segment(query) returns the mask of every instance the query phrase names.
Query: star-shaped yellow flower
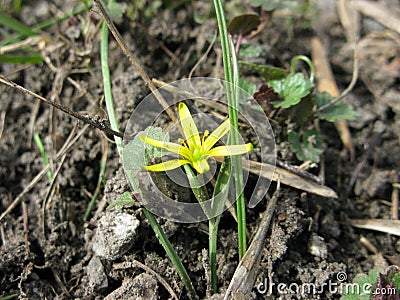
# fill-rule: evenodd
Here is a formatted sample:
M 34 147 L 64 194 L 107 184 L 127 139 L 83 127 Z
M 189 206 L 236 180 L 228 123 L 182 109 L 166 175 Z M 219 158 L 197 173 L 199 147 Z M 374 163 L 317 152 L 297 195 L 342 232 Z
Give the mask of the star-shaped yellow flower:
M 254 146 L 250 143 L 239 145 L 230 145 L 213 147 L 230 129 L 229 119 L 226 120 L 214 130 L 210 135 L 208 131 L 205 131 L 202 139 L 201 139 L 196 125 L 191 115 L 189 110 L 185 104 L 181 102 L 178 107 L 179 116 L 185 139 L 179 139 L 180 144 L 155 140 L 142 135 L 140 138 L 144 142 L 155 147 L 161 148 L 180 155 L 182 159 L 176 159 L 144 167 L 149 171 L 158 172 L 172 170 L 188 163 L 200 174 L 206 173 L 210 168 L 208 161 L 209 157 L 238 155 L 250 152 Z

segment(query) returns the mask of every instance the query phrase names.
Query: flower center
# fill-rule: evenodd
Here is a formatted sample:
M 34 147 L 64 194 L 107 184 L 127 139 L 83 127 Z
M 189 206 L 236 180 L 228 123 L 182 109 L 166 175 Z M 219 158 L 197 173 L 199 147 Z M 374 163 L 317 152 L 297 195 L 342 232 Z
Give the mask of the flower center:
M 202 158 L 202 154 L 199 146 L 195 146 L 195 147 L 192 154 L 193 158 L 193 161 L 197 161 L 200 160 L 201 156 Z

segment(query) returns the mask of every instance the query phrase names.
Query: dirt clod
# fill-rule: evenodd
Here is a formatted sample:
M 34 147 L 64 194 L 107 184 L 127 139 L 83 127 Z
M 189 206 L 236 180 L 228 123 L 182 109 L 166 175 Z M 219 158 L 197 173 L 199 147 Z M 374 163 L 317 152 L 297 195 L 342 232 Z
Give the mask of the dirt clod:
M 107 211 L 99 220 L 93 240 L 92 248 L 96 255 L 106 259 L 113 260 L 123 255 L 132 247 L 137 236 L 136 230 L 140 223 L 134 216 L 129 214 L 118 211 Z

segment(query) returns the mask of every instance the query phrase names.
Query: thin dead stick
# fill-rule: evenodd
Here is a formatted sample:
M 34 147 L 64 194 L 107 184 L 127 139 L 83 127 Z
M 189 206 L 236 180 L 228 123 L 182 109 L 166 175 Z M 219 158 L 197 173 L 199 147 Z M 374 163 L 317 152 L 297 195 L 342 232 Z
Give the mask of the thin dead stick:
M 16 207 L 20 202 L 25 194 L 27 194 L 41 179 L 47 172 L 50 168 L 50 166 L 48 165 L 42 169 L 35 177 L 24 189 L 7 208 L 0 216 L 0 221 Z M 62 149 L 58 152 L 56 156 L 56 160 L 60 159 L 61 157 L 71 149 L 73 144 L 77 141 L 86 130 L 87 129 L 89 125 L 86 125 L 77 135 L 76 137 L 71 140 L 72 136 L 71 134 L 69 138 L 68 138 Z M 67 142 L 70 140 L 70 143 Z
M 280 192 L 280 182 L 278 178 L 276 191 L 269 202 L 266 210 L 255 235 L 247 251 L 237 267 L 235 272 L 224 297 L 224 300 L 233 299 L 246 299 L 246 295 L 250 295 L 251 291 L 254 287 L 254 284 L 256 279 L 264 243 L 267 233 L 276 205 Z
M 312 60 L 315 67 L 316 76 L 318 83 L 317 89 L 321 92 L 327 92 L 332 95 L 338 97 L 333 101 L 328 104 L 332 105 L 344 97 L 351 89 L 357 78 L 358 68 L 353 70 L 353 78 L 346 93 L 339 95 L 339 91 L 329 62 L 327 50 L 325 48 L 322 42 L 318 37 L 314 37 L 311 41 L 312 55 Z M 335 120 L 334 123 L 337 130 L 344 145 L 348 150 L 350 154 L 351 160 L 353 162 L 355 155 L 355 151 L 353 143 L 351 138 L 351 134 L 346 122 L 341 120 Z M 320 108 L 327 108 L 328 106 L 324 105 L 324 106 Z M 356 59 L 353 61 L 356 62 Z
M 29 225 L 28 210 L 27 206 L 25 202 L 22 202 L 23 220 L 23 228 L 25 247 L 27 252 L 25 253 L 29 253 L 30 252 L 29 241 Z
M 164 98 L 154 85 L 146 72 L 139 62 L 135 55 L 131 52 L 126 44 L 123 39 L 121 35 L 111 20 L 100 0 L 94 0 L 95 4 L 99 9 L 109 29 L 113 35 L 124 54 L 126 55 L 129 60 L 135 67 L 146 84 L 159 102 L 160 104 L 167 113 L 171 119 L 174 123 L 178 123 L 178 120 L 174 113 Z
M 30 46 L 34 46 L 39 44 L 43 42 L 44 41 L 49 41 L 50 39 L 49 37 L 43 36 L 34 36 L 13 44 L 0 47 L 0 55 L 3 55 L 9 52 L 12 52 Z
M 0 82 L 5 84 L 22 92 L 32 96 L 50 105 L 79 120 L 83 121 L 83 122 L 92 126 L 108 134 L 117 136 L 123 138 L 123 134 L 114 130 L 110 129 L 107 125 L 100 121 L 97 121 L 89 117 L 78 113 L 60 104 L 51 101 L 27 89 L 8 79 L 1 75 L 0 76 Z
M 156 277 L 159 282 L 161 283 L 174 299 L 178 299 L 177 295 L 176 294 L 169 284 L 165 281 L 163 277 L 162 277 L 157 273 L 153 270 L 140 262 L 136 260 L 135 260 L 131 262 L 126 262 L 118 263 L 113 265 L 113 269 L 119 270 L 123 270 L 129 268 L 134 268 L 136 267 L 140 268 Z
M 360 239 L 361 244 L 366 248 L 372 253 L 374 254 L 378 254 L 379 252 L 377 248 L 372 244 L 373 243 L 368 240 L 368 239 L 363 236 L 361 236 Z
M 338 197 L 335 191 L 328 187 L 324 185 L 320 185 L 308 179 L 306 179 L 300 176 L 282 168 L 268 164 L 243 159 L 243 166 L 246 171 L 250 172 L 259 176 L 276 181 L 280 180 L 281 183 L 292 187 L 298 189 L 311 193 L 324 197 L 330 198 L 330 197 L 334 198 Z
M 398 236 L 400 236 L 400 221 L 398 220 L 376 219 L 351 219 L 350 222 L 353 227 L 365 229 L 374 230 Z
M 357 82 L 359 73 L 359 62 L 357 52 L 357 42 L 356 40 L 355 45 L 353 61 L 353 69 L 352 78 L 350 83 L 346 89 L 341 93 L 341 95 L 336 98 L 332 101 L 320 107 L 317 111 L 319 112 L 327 108 L 332 106 L 340 101 L 348 95 L 353 89 Z
M 359 10 L 363 14 L 374 19 L 388 28 L 400 34 L 400 18 L 396 15 L 395 11 L 391 11 L 390 8 L 387 8 L 382 5 L 382 2 L 380 3 L 374 1 L 358 0 L 353 0 L 352 3 L 355 9 Z
M 398 172 L 397 170 L 393 170 L 392 173 L 392 193 L 391 197 L 392 205 L 392 211 L 391 216 L 392 214 L 392 219 L 397 220 L 399 219 L 399 188 L 395 187 L 394 184 L 394 183 L 398 182 L 399 176 L 398 177 Z
M 5 124 L 6 114 L 6 110 L 3 110 L 0 115 L 0 142 L 1 142 L 3 131 L 4 133 Z
M 212 48 L 214 44 L 217 37 L 217 33 L 215 31 L 213 38 L 213 39 L 203 55 L 201 57 L 196 63 L 193 67 L 189 73 L 188 78 L 190 79 L 195 71 L 201 63 L 205 60 Z

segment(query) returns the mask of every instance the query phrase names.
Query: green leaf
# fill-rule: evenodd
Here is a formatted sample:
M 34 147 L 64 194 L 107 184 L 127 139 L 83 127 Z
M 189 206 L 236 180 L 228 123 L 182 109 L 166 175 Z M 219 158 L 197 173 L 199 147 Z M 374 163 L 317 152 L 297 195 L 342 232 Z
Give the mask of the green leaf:
M 238 34 L 246 35 L 257 29 L 257 28 L 260 23 L 260 19 L 258 14 L 254 14 L 252 13 L 250 14 L 244 14 L 236 16 L 228 23 L 227 28 L 228 32 L 233 35 Z
M 109 208 L 111 208 L 115 207 L 119 209 L 132 207 L 134 205 L 134 201 L 132 197 L 132 192 L 125 192 L 120 196 L 112 203 L 107 207 Z
M 394 283 L 394 286 L 399 294 L 400 294 L 400 269 L 397 268 L 399 267 L 394 266 L 390 266 L 387 270 L 387 274 L 388 282 L 390 283 Z
M 241 61 L 239 62 L 240 66 L 248 68 L 257 73 L 261 76 L 267 81 L 284 78 L 287 74 L 286 70 L 281 68 L 269 66 L 267 65 L 260 65 Z
M 319 135 L 317 130 L 313 129 L 304 132 L 304 134 L 297 133 L 294 131 L 288 131 L 288 139 L 290 144 L 298 159 L 302 161 L 307 161 L 316 162 L 316 163 L 320 161 L 320 156 L 323 152 L 322 145 L 322 140 Z
M 149 161 L 155 158 L 161 157 L 163 154 L 163 150 L 145 143 L 138 137 L 142 134 L 148 137 L 153 139 L 165 141 L 165 142 L 169 141 L 169 135 L 163 134 L 162 128 L 156 127 L 147 127 L 144 132 L 137 134 L 133 140 L 123 147 L 123 162 L 124 168 L 129 169 L 127 170 L 139 169 L 143 166 L 148 164 Z
M 262 50 L 259 46 L 251 44 L 244 44 L 242 43 L 240 47 L 239 54 L 240 57 L 248 58 L 252 58 L 257 57 L 261 54 Z
M 33 31 L 28 27 L 23 24 L 17 20 L 9 16 L 2 12 L 0 12 L 0 24 L 5 26 L 16 31 L 17 32 L 26 36 L 32 36 L 37 35 L 37 33 Z
M 269 11 L 277 9 L 290 8 L 294 8 L 299 6 L 299 1 L 289 0 L 271 0 L 267 1 L 263 0 L 251 0 L 250 3 L 253 7 L 257 7 L 261 6 L 265 11 Z
M 394 282 L 395 287 L 398 292 L 400 293 L 400 272 L 396 274 L 392 277 L 392 279 Z
M 344 293 L 349 292 L 348 294 L 345 294 L 339 299 L 344 300 L 369 300 L 371 295 L 367 290 L 366 292 L 366 287 L 370 287 L 370 291 L 372 292 L 377 284 L 378 280 L 378 274 L 384 272 L 383 269 L 378 268 L 374 268 L 369 271 L 368 275 L 364 274 L 358 274 L 353 278 L 353 283 L 357 285 L 352 288 L 347 288 L 349 289 L 343 291 Z
M 328 121 L 332 122 L 336 120 L 352 120 L 356 119 L 359 115 L 357 112 L 352 109 L 352 107 L 340 101 L 333 105 L 321 111 L 318 111 L 317 115 L 320 119 L 324 119 Z M 330 94 L 325 92 L 321 93 L 317 91 L 314 95 L 314 99 L 317 109 L 329 103 L 335 99 Z
M 34 55 L 30 55 L 26 54 L 28 55 L 0 55 L 0 63 L 19 64 L 34 64 L 38 63 L 43 62 L 43 57 L 42 59 L 41 55 L 37 55 L 33 54 Z
M 109 2 L 106 6 L 110 17 L 112 20 L 118 23 L 122 21 L 122 17 L 126 10 L 126 5 L 123 3 Z
M 312 102 L 311 97 L 304 97 L 300 103 L 293 107 L 293 118 L 296 123 L 300 125 L 301 124 L 310 120 L 308 119 L 312 116 L 313 112 L 314 103 Z
M 280 97 L 284 99 L 284 101 L 275 103 L 274 106 L 279 107 L 287 108 L 293 106 L 297 104 L 306 96 L 310 93 L 313 86 L 311 81 L 308 79 L 306 79 L 302 73 L 289 74 L 286 78 L 279 80 L 272 80 L 268 82 L 268 86 L 272 87 L 276 93 L 278 93 Z

